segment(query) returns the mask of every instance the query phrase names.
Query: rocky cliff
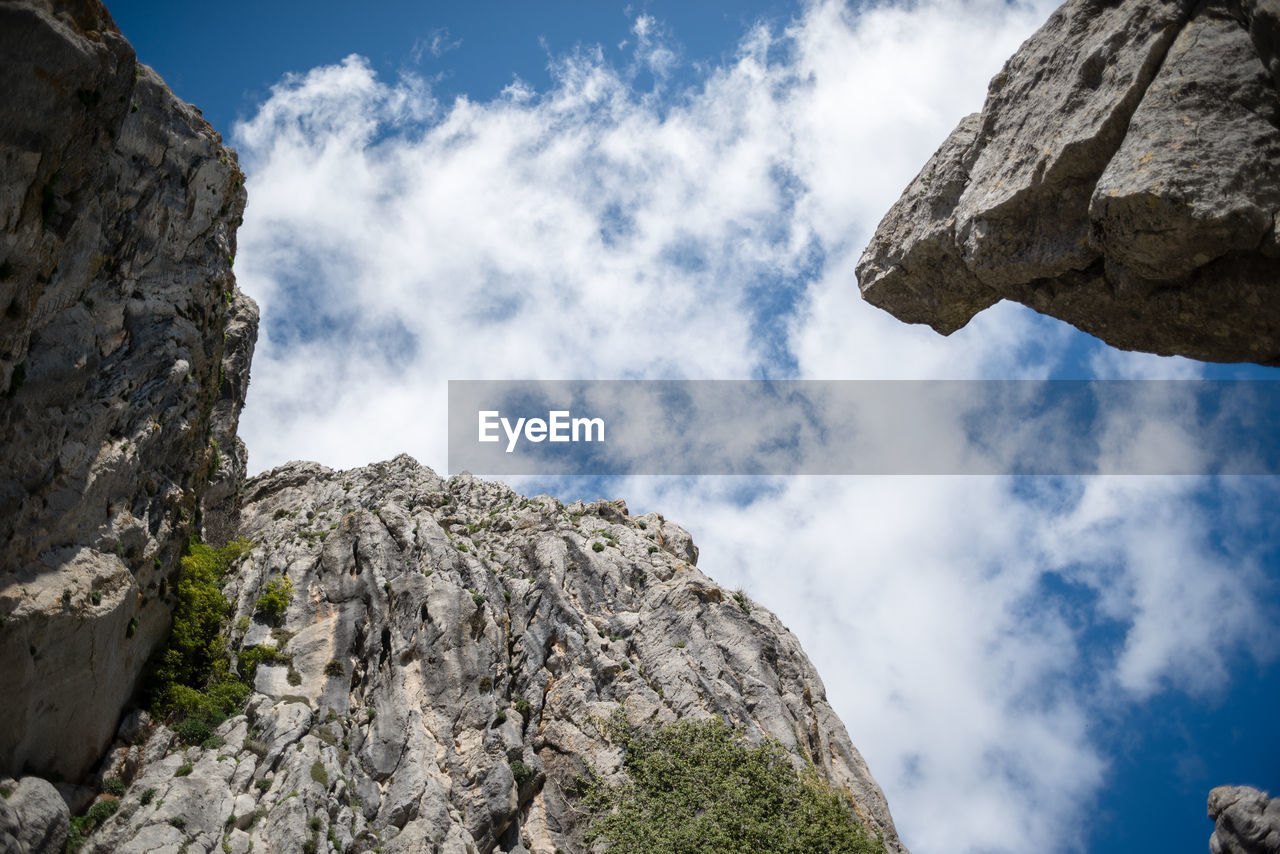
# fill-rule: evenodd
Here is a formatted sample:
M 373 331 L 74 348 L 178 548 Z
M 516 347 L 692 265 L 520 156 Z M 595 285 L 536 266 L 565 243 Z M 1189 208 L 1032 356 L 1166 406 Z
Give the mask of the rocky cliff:
M 168 631 L 174 577 L 182 544 L 206 522 L 211 536 L 225 535 L 246 456 L 234 434 L 256 334 L 256 306 L 238 292 L 231 269 L 245 196 L 236 158 L 194 108 L 178 100 L 153 71 L 137 63 L 132 49 L 96 0 L 52 3 L 35 0 L 0 1 L 0 354 L 0 669 L 10 690 L 0 708 L 0 773 L 36 772 L 76 780 L 94 764 L 110 741 L 147 658 Z
M 928 324 L 945 335 L 959 329 L 976 313 L 1005 298 L 1062 319 L 1118 347 L 1211 360 L 1280 364 L 1280 238 L 1276 218 L 1280 208 L 1280 5 L 1273 0 L 1069 0 L 1018 51 L 991 82 L 983 111 L 963 119 L 884 218 L 856 269 L 864 298 L 907 322 Z
M 231 269 L 245 196 L 236 158 L 194 108 L 178 100 L 136 56 L 97 0 L 0 0 L 0 350 L 0 666 L 10 691 L 0 709 L 0 852 L 492 852 L 592 851 L 593 797 L 623 792 L 636 744 L 675 721 L 723 720 L 728 739 L 694 763 L 746 762 L 726 789 L 736 798 L 757 782 L 802 807 L 800 824 L 840 833 L 800 849 L 903 852 L 882 794 L 825 698 L 822 683 L 793 635 L 765 609 L 703 576 L 690 535 L 655 513 L 632 518 L 621 501 L 564 506 L 547 495 L 530 499 L 466 475 L 445 480 L 406 457 L 346 473 L 298 462 L 245 482 L 245 449 L 235 435 L 257 331 L 257 307 L 237 290 Z M 767 836 L 774 803 L 732 802 L 728 812 Z
M 224 591 L 234 604 L 228 647 L 242 676 L 255 666 L 245 712 L 227 719 L 203 745 L 184 743 L 165 725 L 140 730 L 134 717 L 101 772 L 129 784 L 115 813 L 89 838 L 86 853 L 193 850 L 447 852 L 580 851 L 589 815 L 574 789 L 591 769 L 611 779 L 619 774 L 622 751 L 608 736 L 606 722 L 619 708 L 636 725 L 718 715 L 757 742 L 766 736 L 779 740 L 800 768 L 812 762 L 821 778 L 850 796 L 861 820 L 892 852 L 901 851 L 883 796 L 825 698 L 820 678 L 789 631 L 767 609 L 719 586 L 694 568 L 697 552 L 687 532 L 656 514 L 631 517 L 620 502 L 563 505 L 551 496 L 522 497 L 503 485 L 462 476 L 445 480 L 405 457 L 343 473 L 312 463 L 292 463 L 249 482 L 239 533 L 254 544 L 231 570 Z

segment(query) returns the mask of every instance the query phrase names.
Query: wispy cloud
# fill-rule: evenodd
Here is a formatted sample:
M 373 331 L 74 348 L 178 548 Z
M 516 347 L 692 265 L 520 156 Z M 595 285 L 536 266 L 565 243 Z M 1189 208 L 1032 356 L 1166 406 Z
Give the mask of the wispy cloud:
M 552 85 L 542 92 L 518 80 L 492 101 L 438 102 L 422 78 L 380 79 L 361 57 L 284 79 L 254 117 L 234 130 L 251 193 L 236 266 L 241 286 L 261 301 L 264 321 L 242 430 L 257 470 L 299 457 L 347 467 L 404 452 L 444 469 L 447 379 L 736 378 L 791 376 L 823 379 L 1045 376 L 1079 336 L 1063 325 L 1009 304 L 986 312 L 949 340 L 899 322 L 859 300 L 852 267 L 878 219 L 962 114 L 980 107 L 989 77 L 1055 5 L 1052 1 L 928 0 L 897 6 L 825 1 L 781 30 L 760 26 L 745 34 L 735 56 L 690 89 L 674 91 L 666 73 L 679 58 L 655 20 L 634 16 L 630 56 L 617 68 L 589 45 L 552 59 Z M 1272 521 L 1246 518 L 1261 486 L 1164 479 L 1013 482 L 994 478 L 814 478 L 771 483 L 744 502 L 740 483 L 634 480 L 619 487 L 633 505 L 659 510 L 694 529 L 707 571 L 727 584 L 742 583 L 797 631 L 826 679 L 829 693 L 888 794 L 903 835 L 917 852 L 1071 850 L 1081 838 L 1081 816 L 1106 775 L 1107 757 L 1092 720 L 1166 691 L 1214 692 L 1240 655 L 1271 656 L 1254 537 Z M 1093 349 L 1100 376 L 1196 374 L 1194 364 Z
M 415 41 L 410 53 L 410 59 L 415 64 L 420 63 L 423 57 L 428 54 L 437 59 L 462 45 L 462 39 L 453 39 L 447 28 L 435 28 L 427 36 L 420 38 Z

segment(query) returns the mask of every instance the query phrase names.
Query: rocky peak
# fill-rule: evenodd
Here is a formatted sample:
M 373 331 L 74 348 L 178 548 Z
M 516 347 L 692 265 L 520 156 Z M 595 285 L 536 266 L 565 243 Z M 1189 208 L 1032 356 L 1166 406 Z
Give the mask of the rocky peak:
M 761 605 L 716 584 L 693 566 L 697 551 L 686 531 L 655 513 L 631 517 L 622 502 L 562 503 L 547 495 L 525 498 L 505 486 L 464 475 L 446 480 L 403 455 L 391 461 L 340 473 L 314 463 L 292 463 L 250 481 L 245 491 L 240 534 L 252 543 L 223 588 L 234 607 L 228 644 L 243 675 L 246 660 L 258 660 L 245 713 L 222 723 L 214 743 L 184 746 L 162 725 L 136 745 L 121 741 L 101 772 L 130 783 L 119 811 L 92 836 L 86 852 L 140 851 L 191 842 L 227 844 L 227 850 L 289 851 L 311 836 L 336 850 L 580 852 L 587 816 L 572 790 L 589 770 L 616 778 L 622 753 L 605 735 L 605 722 L 620 708 L 633 724 L 720 717 L 753 741 L 774 738 L 803 766 L 851 797 L 865 826 L 892 851 L 901 851 L 882 793 L 826 700 L 821 681 L 793 634 Z M 267 606 L 264 596 L 288 588 L 286 600 Z
M 963 119 L 884 218 L 856 268 L 863 298 L 908 322 L 928 324 L 945 335 L 963 327 L 974 314 L 1006 298 L 1071 323 L 1117 347 L 1210 360 L 1280 364 L 1280 237 L 1275 220 L 1280 209 L 1280 9 L 1273 0 L 1068 0 L 991 81 L 983 111 Z

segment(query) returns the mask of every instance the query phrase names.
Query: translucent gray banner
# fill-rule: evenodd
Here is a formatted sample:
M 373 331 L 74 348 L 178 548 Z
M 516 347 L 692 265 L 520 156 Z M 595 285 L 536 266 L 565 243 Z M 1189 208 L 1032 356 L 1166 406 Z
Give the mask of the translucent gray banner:
M 1038 474 L 1275 474 L 1280 471 L 1280 382 L 1266 381 L 449 381 L 449 469 L 490 476 L 551 475 Z

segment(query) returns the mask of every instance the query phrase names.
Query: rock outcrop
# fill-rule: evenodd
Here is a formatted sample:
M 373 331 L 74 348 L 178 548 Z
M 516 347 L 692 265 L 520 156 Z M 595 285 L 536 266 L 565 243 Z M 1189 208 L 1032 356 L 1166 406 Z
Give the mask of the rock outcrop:
M 0 852 L 7 854 L 26 854 L 30 852 L 61 854 L 68 834 L 69 818 L 68 806 L 55 787 L 47 781 L 37 777 L 25 777 L 20 780 L 0 780 Z
M 389 462 L 341 473 L 313 463 L 292 463 L 249 481 L 239 533 L 253 542 L 224 589 L 236 609 L 229 645 L 242 667 L 252 649 L 275 650 L 258 664 L 245 714 L 227 720 L 205 747 L 181 745 L 164 725 L 119 741 L 101 772 L 129 783 L 117 812 L 90 837 L 85 853 L 194 850 L 447 852 L 580 851 L 586 816 L 571 790 L 589 766 L 610 777 L 619 774 L 621 752 L 604 736 L 604 721 L 620 707 L 633 723 L 721 716 L 757 740 L 768 735 L 813 763 L 821 777 L 850 794 L 866 826 L 884 838 L 888 852 L 901 851 L 884 798 L 825 697 L 821 681 L 793 635 L 763 607 L 717 585 L 694 567 L 697 552 L 687 532 L 656 514 L 630 517 L 621 501 L 563 505 L 551 496 L 523 497 L 504 486 L 464 475 L 445 480 L 403 455 Z M 270 584 L 291 581 L 291 599 L 274 626 L 257 604 Z
M 590 820 L 578 788 L 588 770 L 608 781 L 623 780 L 623 751 L 608 729 L 622 717 L 639 726 L 720 716 L 756 743 L 776 738 L 796 767 L 847 797 L 835 809 L 893 852 L 902 852 L 884 797 L 824 696 L 822 683 L 794 637 L 770 612 L 702 575 L 689 533 L 654 513 L 632 518 L 622 502 L 563 505 L 465 475 L 445 480 L 406 457 L 346 473 L 298 462 L 245 482 L 246 452 L 236 433 L 257 331 L 257 308 L 237 290 L 231 268 L 245 196 L 236 158 L 194 108 L 181 102 L 135 55 L 98 0 L 0 0 L 0 393 L 0 668 L 11 690 L 0 708 L 0 852 L 274 852 L 580 852 Z M 156 723 L 130 699 L 171 716 Z M 226 708 L 204 718 L 216 688 Z
M 1222 786 L 1211 791 L 1208 802 L 1208 815 L 1215 823 L 1215 829 L 1210 839 L 1209 847 L 1211 854 L 1280 854 L 1280 799 L 1269 798 L 1265 793 L 1246 786 Z
M 245 193 L 236 158 L 195 108 L 178 100 L 153 71 L 137 63 L 132 49 L 97 0 L 3 0 L 0 4 L 0 324 L 0 670 L 11 690 L 0 708 L 0 774 L 28 771 L 75 780 L 94 764 L 110 741 L 148 655 L 168 631 L 171 595 L 167 588 L 186 537 L 200 529 L 202 507 L 212 536 L 225 533 L 245 464 L 244 449 L 234 436 L 256 333 L 256 306 L 238 292 L 231 269 Z
M 1280 5 L 1274 0 L 1069 0 L 1010 60 L 991 82 L 984 110 L 963 120 L 884 218 L 856 269 L 863 297 L 907 322 L 924 323 L 947 335 L 998 300 L 1011 299 L 1064 320 L 1118 347 L 1211 360 L 1280 364 L 1280 98 Z

